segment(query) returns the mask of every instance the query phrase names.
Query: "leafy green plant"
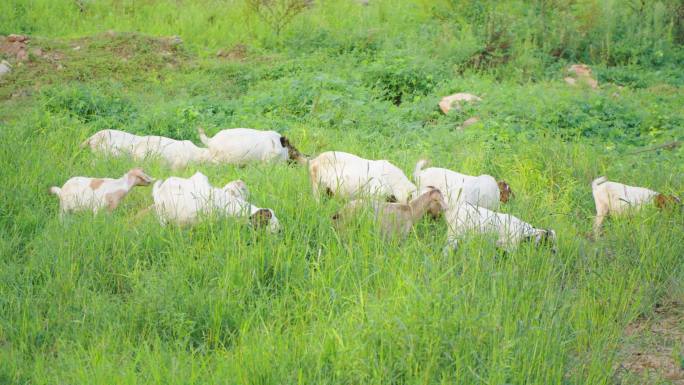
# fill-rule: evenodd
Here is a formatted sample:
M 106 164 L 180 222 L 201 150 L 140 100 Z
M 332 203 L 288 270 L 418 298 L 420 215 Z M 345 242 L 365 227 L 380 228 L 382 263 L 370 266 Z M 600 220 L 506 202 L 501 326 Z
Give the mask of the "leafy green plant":
M 81 84 L 77 84 L 69 87 L 54 87 L 46 88 L 40 95 L 46 110 L 55 113 L 60 113 L 64 112 L 75 116 L 85 123 L 91 122 L 98 119 L 103 119 L 120 124 L 129 121 L 134 118 L 137 111 L 133 104 L 125 98 L 119 95 L 113 94 L 104 94 L 98 89 Z
M 437 81 L 432 71 L 426 70 L 426 67 L 418 63 L 403 57 L 393 56 L 394 57 L 382 58 L 372 63 L 364 73 L 364 79 L 366 84 L 371 87 L 376 88 L 384 99 L 390 101 L 396 105 L 402 104 L 402 102 L 425 95 L 433 89 Z

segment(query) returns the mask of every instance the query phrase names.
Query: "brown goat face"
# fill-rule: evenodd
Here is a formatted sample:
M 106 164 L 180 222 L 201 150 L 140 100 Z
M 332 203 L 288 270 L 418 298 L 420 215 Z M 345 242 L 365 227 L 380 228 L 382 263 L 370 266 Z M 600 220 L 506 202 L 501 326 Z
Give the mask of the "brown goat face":
M 253 227 L 258 228 L 264 227 L 268 225 L 272 217 L 271 211 L 267 209 L 260 209 L 250 216 L 250 221 Z
M 507 203 L 509 200 L 513 195 L 513 193 L 509 185 L 503 180 L 497 182 L 500 192 L 500 201 L 503 203 Z
M 658 194 L 654 200 L 655 205 L 660 209 L 664 209 L 670 207 L 676 206 L 677 205 L 681 205 L 681 200 L 677 197 L 673 195 Z
M 281 146 L 287 149 L 288 153 L 288 162 L 291 163 L 297 162 L 303 159 L 303 157 L 301 153 L 293 146 L 285 136 L 281 136 L 280 139 Z
M 430 215 L 433 219 L 437 219 L 441 216 L 443 212 L 447 210 L 447 204 L 441 192 L 435 189 L 431 192 L 430 199 L 430 203 L 428 207 L 428 211 Z
M 131 176 L 135 178 L 135 185 L 140 186 L 146 186 L 152 183 L 153 182 L 153 178 L 152 178 L 148 175 L 140 168 L 136 168 L 129 171 L 129 176 Z

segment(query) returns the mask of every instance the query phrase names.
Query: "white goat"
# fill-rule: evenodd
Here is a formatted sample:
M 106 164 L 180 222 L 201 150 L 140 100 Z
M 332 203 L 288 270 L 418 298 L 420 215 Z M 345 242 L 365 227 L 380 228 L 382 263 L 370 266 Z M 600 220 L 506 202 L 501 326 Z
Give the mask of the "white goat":
M 382 234 L 386 238 L 397 237 L 401 239 L 406 238 L 414 224 L 417 222 L 428 212 L 434 217 L 438 216 L 447 209 L 447 205 L 441 192 L 436 189 L 430 189 L 412 200 L 408 203 L 394 203 L 379 201 L 371 201 L 370 203 L 361 199 L 357 199 L 347 203 L 340 211 L 333 216 L 336 225 L 345 224 L 357 216 L 365 209 L 369 206 L 373 213 L 373 216 L 380 226 Z
M 309 162 L 309 170 L 314 196 L 319 199 L 319 189 L 323 188 L 328 195 L 338 195 L 346 197 L 356 197 L 365 195 L 380 196 L 390 201 L 407 203 L 416 192 L 416 187 L 405 175 L 403 171 L 386 160 L 368 160 L 349 153 L 337 151 L 323 153 Z
M 482 233 L 492 233 L 497 235 L 497 246 L 507 251 L 513 251 L 522 241 L 534 241 L 535 245 L 546 244 L 549 240 L 553 245 L 554 253 L 556 236 L 555 231 L 548 229 L 538 229 L 514 216 L 508 214 L 495 212 L 466 202 L 462 203 L 448 209 L 445 216 L 448 225 L 447 244 L 444 249 L 445 253 L 456 249 L 460 240 L 469 232 Z
M 202 162 L 211 160 L 210 151 L 206 148 L 201 148 L 197 146 L 192 142 L 188 140 L 177 140 L 160 136 L 145 136 L 139 138 L 132 152 L 133 158 L 139 161 L 143 160 L 147 157 L 159 157 L 171 166 L 172 169 L 182 168 L 193 162 Z
M 645 204 L 654 203 L 657 207 L 662 209 L 672 204 L 681 204 L 681 200 L 677 197 L 672 195 L 666 195 L 646 188 L 631 186 L 609 181 L 604 175 L 592 181 L 592 192 L 594 199 L 597 212 L 594 225 L 594 231 L 595 235 L 599 235 L 602 224 L 606 216 L 613 214 L 620 214 L 630 209 L 639 208 Z
M 157 181 L 153 188 L 154 209 L 161 224 L 165 225 L 169 222 L 174 222 L 180 225 L 189 225 L 198 222 L 203 215 L 215 214 L 233 217 L 249 216 L 252 224 L 256 227 L 266 226 L 270 232 L 275 233 L 280 230 L 280 224 L 272 210 L 259 208 L 247 202 L 248 191 L 244 182 L 238 180 L 229 183 L 222 188 L 215 188 L 210 184 L 208 178 L 203 174 L 198 172 L 189 178 L 170 177 L 164 181 Z
M 504 181 L 496 181 L 493 177 L 488 175 L 472 176 L 461 174 L 447 169 L 434 167 L 423 170 L 423 167 L 427 164 L 427 160 L 421 160 L 416 163 L 413 176 L 418 188 L 421 192 L 430 187 L 434 187 L 443 192 L 449 205 L 453 207 L 459 204 L 463 200 L 468 203 L 493 210 L 499 209 L 499 202 L 506 203 L 512 194 L 510 186 Z
M 293 146 L 286 137 L 274 131 L 263 131 L 246 128 L 224 129 L 211 138 L 207 137 L 203 129 L 198 128 L 200 139 L 208 148 L 214 161 L 218 163 L 243 164 L 254 162 L 281 161 L 293 161 L 302 164 L 306 163 L 306 158 Z
M 117 156 L 127 154 L 131 154 L 137 144 L 143 137 L 122 131 L 110 129 L 106 129 L 97 132 L 90 137 L 81 144 L 81 148 L 90 147 L 93 152 L 99 152 L 106 155 Z
M 70 212 L 77 211 L 92 210 L 94 214 L 101 209 L 106 207 L 110 212 L 117 208 L 120 203 L 123 199 L 134 186 L 143 186 L 148 185 L 152 182 L 152 178 L 146 174 L 139 168 L 134 168 L 118 179 L 106 178 L 72 177 L 61 188 L 54 186 L 50 188 L 50 192 L 58 196 L 60 200 L 60 215 Z
M 90 147 L 93 151 L 113 156 L 118 156 L 126 154 L 130 155 L 136 160 L 140 161 L 149 156 L 158 156 L 175 169 L 182 168 L 193 162 L 211 161 L 211 156 L 209 150 L 197 146 L 189 140 L 177 140 L 160 136 L 140 136 L 117 130 L 108 129 L 97 132 L 81 144 L 81 148 Z

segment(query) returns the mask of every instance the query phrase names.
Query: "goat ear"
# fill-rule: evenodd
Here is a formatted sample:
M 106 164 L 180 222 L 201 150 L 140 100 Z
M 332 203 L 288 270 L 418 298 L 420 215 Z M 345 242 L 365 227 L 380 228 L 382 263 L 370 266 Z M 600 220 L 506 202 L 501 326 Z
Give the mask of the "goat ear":
M 501 180 L 497 182 L 500 192 L 500 201 L 504 203 L 508 202 L 508 201 L 513 194 L 511 189 L 509 185 L 503 180 Z
M 250 221 L 252 225 L 256 228 L 262 227 L 268 225 L 272 216 L 271 210 L 266 209 L 260 209 L 250 216 Z
M 290 146 L 289 145 L 289 142 L 287 138 L 285 136 L 281 136 L 280 138 L 280 142 L 281 146 L 286 147 Z
M 153 178 L 149 176 L 143 172 L 141 172 L 139 176 L 139 178 L 144 185 L 148 185 L 153 182 Z

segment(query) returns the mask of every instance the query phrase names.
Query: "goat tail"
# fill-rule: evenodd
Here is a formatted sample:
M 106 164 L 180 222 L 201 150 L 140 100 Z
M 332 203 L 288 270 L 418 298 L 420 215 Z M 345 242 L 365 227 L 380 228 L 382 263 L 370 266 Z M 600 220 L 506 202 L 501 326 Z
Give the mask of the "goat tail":
M 202 127 L 198 127 L 197 129 L 201 141 L 205 146 L 209 146 L 209 139 L 206 134 L 203 128 Z
M 594 188 L 608 181 L 607 177 L 603 176 L 602 176 L 593 180 L 591 186 L 592 184 L 592 188 Z
M 413 174 L 414 181 L 418 181 L 421 172 L 423 168 L 424 167 L 428 164 L 428 160 L 424 159 L 421 159 L 416 163 Z
M 61 190 L 62 189 L 56 186 L 54 186 L 49 189 L 49 191 L 50 193 L 55 195 L 60 196 Z

